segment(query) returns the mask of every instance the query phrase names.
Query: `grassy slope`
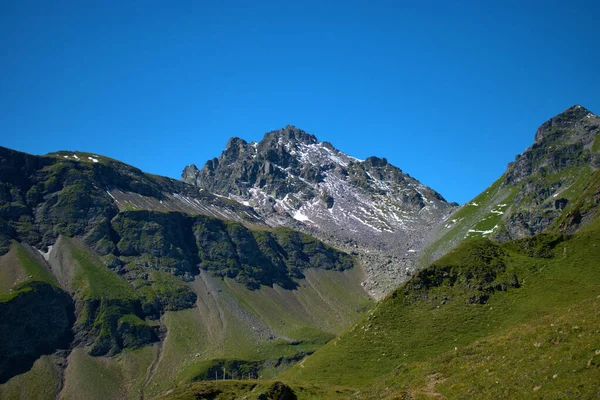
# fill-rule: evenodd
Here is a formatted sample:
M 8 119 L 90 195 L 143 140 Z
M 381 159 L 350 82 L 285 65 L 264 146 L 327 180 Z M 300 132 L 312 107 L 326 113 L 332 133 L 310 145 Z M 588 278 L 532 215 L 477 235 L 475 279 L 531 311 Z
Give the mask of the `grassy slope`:
M 156 353 L 156 346 L 146 346 L 139 349 L 126 351 L 114 357 L 91 357 L 81 348 L 74 349 L 68 359 L 68 366 L 66 372 L 65 388 L 62 393 L 62 399 L 107 399 L 111 398 L 132 399 L 139 399 L 142 387 L 146 377 L 147 371 Z
M 372 303 L 360 285 L 362 278 L 360 269 L 351 269 L 344 272 L 306 269 L 306 280 L 300 280 L 298 290 L 286 290 L 276 286 L 253 291 L 231 279 L 221 280 L 208 276 L 215 296 L 202 295 L 196 308 L 166 312 L 161 321 L 166 328 L 167 335 L 163 343 L 126 351 L 113 357 L 92 357 L 82 348 L 75 349 L 68 358 L 64 388 L 61 394 L 63 398 L 138 398 L 142 390 L 147 398 L 160 394 L 179 383 L 186 383 L 205 373 L 218 360 L 238 360 L 243 363 L 258 363 L 260 372 L 265 378 L 276 375 L 289 365 L 285 362 L 279 364 L 281 358 L 314 351 L 353 323 L 362 311 L 371 307 Z M 146 287 L 136 290 L 122 278 L 105 267 L 100 259 L 79 240 L 62 236 L 55 246 L 53 256 L 60 265 L 54 272 L 82 306 L 75 328 L 84 325 L 91 326 L 101 338 L 111 338 L 113 322 L 127 317 L 128 304 L 138 301 L 144 295 Z M 12 379 L 0 388 L 8 396 L 37 393 L 54 397 L 60 385 L 60 368 L 42 358 L 36 364 L 33 370 Z M 12 250 L 1 260 L 22 260 L 18 276 L 55 280 L 42 266 L 35 270 L 35 258 L 20 244 L 14 243 Z M 82 304 L 96 299 L 100 300 L 100 308 L 92 316 Z M 24 378 L 28 381 L 27 389 L 18 389 Z M 256 324 L 263 331 L 257 334 L 252 327 Z M 302 390 L 312 393 L 310 386 Z M 17 274 L 11 272 L 11 280 Z M 199 304 L 202 299 L 208 304 Z
M 25 291 L 30 290 L 29 283 L 34 282 L 45 282 L 53 285 L 57 285 L 55 278 L 52 275 L 29 251 L 26 247 L 21 244 L 13 241 L 10 246 L 9 252 L 0 258 L 0 301 L 8 301 L 13 298 L 19 293 Z
M 446 219 L 432 234 L 433 238 L 429 245 L 424 250 L 419 261 L 421 266 L 427 265 L 455 247 L 466 238 L 476 238 L 485 236 L 480 232 L 468 232 L 471 231 L 488 231 L 495 228 L 501 220 L 503 215 L 498 212 L 504 213 L 510 209 L 512 200 L 515 195 L 515 189 L 510 187 L 502 186 L 504 175 L 491 185 L 483 192 L 472 200 L 464 205 Z
M 35 362 L 31 370 L 23 374 L 17 376 L 11 379 L 6 383 L 0 386 L 0 398 L 8 400 L 27 399 L 54 400 L 59 392 L 60 380 L 60 368 L 57 364 L 61 359 L 51 355 L 44 355 Z
M 504 185 L 505 179 L 504 175 L 483 192 L 451 215 L 432 233 L 432 240 L 424 250 L 419 261 L 421 267 L 427 266 L 442 255 L 451 250 L 464 240 L 490 236 L 501 231 L 507 216 L 518 211 L 527 211 L 531 204 L 531 199 L 524 199 L 522 204 L 515 203 L 514 199 L 518 192 L 518 187 L 508 185 Z M 538 182 L 544 186 L 550 187 L 557 182 L 562 181 L 568 183 L 553 195 L 543 203 L 553 203 L 556 198 L 568 199 L 570 208 L 572 202 L 577 202 L 583 191 L 597 173 L 593 173 L 590 167 L 586 165 L 570 168 L 559 173 L 547 175 L 534 174 L 530 178 L 532 182 Z
M 314 270 L 306 270 L 306 279 L 297 290 L 291 291 L 278 288 L 263 287 L 256 291 L 250 291 L 242 285 L 230 279 L 222 281 L 203 275 L 208 281 L 206 286 L 195 286 L 199 296 L 197 308 L 166 313 L 162 320 L 168 332 L 156 370 L 146 389 L 148 395 L 158 395 L 172 388 L 176 384 L 185 384 L 204 374 L 218 362 L 237 360 L 243 363 L 260 363 L 258 374 L 266 378 L 277 375 L 286 365 L 276 365 L 280 357 L 292 357 L 301 352 L 313 352 L 350 325 L 364 309 L 371 305 L 360 285 L 360 270 L 351 270 L 343 272 Z M 265 360 L 271 361 L 271 367 L 263 365 Z
M 279 381 L 267 380 L 232 380 L 230 381 L 206 382 L 200 382 L 178 388 L 172 392 L 158 397 L 160 399 L 195 400 L 199 398 L 204 399 L 216 398 L 220 400 L 232 400 L 243 399 L 254 400 L 258 399 L 261 394 L 267 393 L 272 385 Z M 295 385 L 289 385 L 299 399 L 313 399 L 317 400 L 326 399 L 349 399 L 355 391 L 345 387 L 329 385 L 322 385 L 307 383 Z
M 8 253 L 0 258 L 0 301 L 11 301 L 17 294 L 30 290 L 29 284 L 33 282 L 45 282 L 53 285 L 57 285 L 56 281 L 50 272 L 31 254 L 29 249 L 17 242 L 12 242 Z M 0 385 L 0 398 L 7 399 L 31 398 L 44 399 L 54 399 L 58 391 L 60 379 L 60 367 L 56 364 L 60 360 L 54 356 L 44 355 L 35 362 L 31 370 L 24 374 L 18 375 L 4 384 Z
M 437 394 L 452 398 L 560 398 L 564 397 L 583 398 L 597 397 L 600 391 L 595 383 L 600 380 L 600 342 L 598 338 L 600 322 L 600 299 L 596 298 L 576 303 L 565 309 L 548 313 L 529 323 L 519 324 L 512 328 L 477 341 L 467 346 L 445 352 L 424 362 L 403 365 L 385 376 L 362 394 L 361 398 L 383 399 L 388 398 L 431 398 Z
M 370 392 L 375 399 L 386 394 L 386 387 L 392 387 L 391 392 L 399 393 L 416 386 L 427 388 L 432 385 L 418 372 L 420 368 L 429 373 L 432 369 L 440 374 L 439 378 L 454 382 L 453 386 L 440 385 L 436 390 L 448 389 L 443 395 L 454 396 L 449 390 L 458 386 L 480 393 L 483 389 L 472 385 L 472 376 L 487 369 L 503 371 L 513 369 L 520 353 L 505 354 L 506 359 L 500 359 L 500 354 L 486 365 L 473 367 L 470 373 L 459 374 L 462 364 L 452 358 L 463 349 L 482 349 L 481 341 L 489 341 L 499 348 L 509 344 L 506 338 L 525 337 L 536 330 L 540 320 L 563 320 L 576 326 L 584 326 L 572 311 L 587 304 L 587 315 L 592 316 L 597 308 L 596 298 L 600 293 L 600 224 L 596 223 L 569 240 L 561 243 L 552 251 L 552 258 L 546 259 L 527 256 L 513 244 L 503 246 L 509 255 L 504 257 L 508 273 L 516 273 L 522 283 L 521 287 L 497 292 L 484 304 L 469 304 L 459 290 L 453 293 L 453 300 L 442 303 L 434 294 L 450 293 L 448 288 L 430 293 L 430 297 L 410 303 L 403 295 L 387 299 L 349 331 L 284 374 L 282 378 L 292 382 L 305 381 L 346 385 L 366 390 L 382 376 L 396 369 L 404 372 L 389 376 L 388 386 L 377 385 L 380 391 Z M 579 359 L 592 356 L 590 350 L 600 348 L 600 339 L 596 329 L 587 330 L 585 335 L 577 339 L 575 348 L 580 348 Z M 494 396 L 502 397 L 505 391 L 527 392 L 533 390 L 528 379 L 504 381 L 502 391 L 490 392 Z M 551 349 L 563 354 L 568 343 L 559 338 L 553 346 L 531 347 L 541 353 L 540 358 L 553 356 Z M 440 260 L 439 264 L 452 264 L 462 257 L 461 253 L 468 243 Z M 589 385 L 591 376 L 600 378 L 600 370 L 596 369 L 581 376 L 581 385 Z M 444 357 L 452 367 L 444 372 L 437 363 Z M 569 379 L 566 385 L 577 386 L 580 378 Z M 526 368 L 522 373 L 535 375 L 534 369 Z M 483 348 L 482 353 L 494 353 L 494 348 Z M 564 376 L 564 369 L 557 369 Z

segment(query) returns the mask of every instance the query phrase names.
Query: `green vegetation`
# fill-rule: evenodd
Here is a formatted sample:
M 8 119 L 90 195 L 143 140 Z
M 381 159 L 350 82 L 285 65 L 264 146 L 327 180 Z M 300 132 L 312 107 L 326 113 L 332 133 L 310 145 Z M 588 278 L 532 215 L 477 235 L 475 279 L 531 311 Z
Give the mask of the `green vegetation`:
M 74 280 L 75 296 L 77 301 L 78 317 L 75 327 L 76 332 L 84 331 L 92 334 L 95 338 L 90 350 L 92 355 L 100 355 L 120 350 L 124 345 L 131 344 L 131 339 L 123 336 L 119 329 L 122 325 L 121 319 L 128 316 L 130 322 L 133 317 L 130 313 L 140 310 L 139 301 L 139 294 L 123 279 L 112 272 L 101 263 L 100 259 L 74 240 L 68 240 L 72 250 L 72 254 L 79 267 L 76 271 Z M 152 338 L 150 327 L 144 324 L 146 330 L 141 334 L 142 340 L 138 345 L 150 342 Z M 135 323 L 135 327 L 140 328 L 140 324 Z
M 45 355 L 35 361 L 31 369 L 25 373 L 16 376 L 4 384 L 0 385 L 0 398 L 8 400 L 30 399 L 49 400 L 55 400 L 59 390 L 60 376 L 60 368 L 58 364 L 58 357 Z
M 595 153 L 600 153 L 600 135 L 597 135 L 594 139 L 594 141 L 592 147 L 592 151 Z
M 505 177 L 504 175 L 491 185 L 483 192 L 448 217 L 438 230 L 435 240 L 425 248 L 419 260 L 419 264 L 423 267 L 427 266 L 434 260 L 454 248 L 466 238 L 480 238 L 491 234 L 500 223 L 508 209 L 509 210 L 516 193 L 516 189 L 509 186 L 504 186 Z
M 37 261 L 22 245 L 16 243 L 13 245 L 17 246 L 17 258 L 25 273 L 32 280 L 41 282 L 45 282 L 57 286 L 56 281 L 52 274 Z
M 145 316 L 159 317 L 165 309 L 176 309 L 193 306 L 195 295 L 179 279 L 158 271 L 149 271 L 147 279 L 134 281 L 134 287 L 105 266 L 99 257 L 87 250 L 83 244 L 74 239 L 65 239 L 64 241 L 76 263 L 73 285 L 77 302 L 78 317 L 75 326 L 75 331 L 93 340 L 89 354 L 98 355 L 117 352 L 124 348 L 134 348 L 151 342 L 157 339 L 150 322 L 144 321 Z
M 190 400 L 201 399 L 210 399 L 233 400 L 241 398 L 259 400 L 274 400 L 288 397 L 280 397 L 283 391 L 291 391 L 300 399 L 348 399 L 355 391 L 344 387 L 328 385 L 321 385 L 309 383 L 294 385 L 287 385 L 277 381 L 269 380 L 225 380 L 227 381 L 207 382 L 199 382 L 176 389 L 174 392 L 158 397 L 158 399 Z
M 331 269 L 341 271 L 353 267 L 353 262 L 350 256 L 334 249 L 308 235 L 286 228 L 276 228 L 270 231 L 264 230 L 251 230 L 238 223 L 220 221 L 207 217 L 197 216 L 193 227 L 202 268 L 218 276 L 232 278 L 252 289 L 258 289 L 261 285 L 272 286 L 276 284 L 288 289 L 293 289 L 298 285 L 291 279 L 303 277 L 302 269 L 311 268 Z
M 217 279 L 204 272 L 193 284 L 198 297 L 197 307 L 164 314 L 162 321 L 167 330 L 167 335 L 164 340 L 160 360 L 146 390 L 147 395 L 154 396 L 181 384 L 187 384 L 202 378 L 214 379 L 214 372 L 222 374 L 221 366 L 226 365 L 228 376 L 273 378 L 292 365 L 319 348 L 349 327 L 371 303 L 360 286 L 360 273 L 354 269 L 343 272 L 307 269 L 306 276 L 296 290 L 286 290 L 280 287 L 261 286 L 259 290 L 249 290 L 246 286 L 228 278 L 223 280 Z
M 600 207 L 598 207 L 600 199 L 600 170 L 596 170 L 588 180 L 586 185 L 579 185 L 579 196 L 569 203 L 562 214 L 555 220 L 548 230 L 554 232 L 570 232 L 584 225 L 583 230 L 586 223 L 600 219 Z
M 258 289 L 261 285 L 272 286 L 276 284 L 292 290 L 297 285 L 293 279 L 303 278 L 302 270 L 309 268 L 318 268 L 341 271 L 353 267 L 353 261 L 351 257 L 324 244 L 311 236 L 285 228 L 278 228 L 271 230 L 252 230 L 239 223 L 223 221 L 211 217 L 199 215 L 191 216 L 176 212 L 126 211 L 119 214 L 112 222 L 112 227 L 120 239 L 115 243 L 116 253 L 124 263 L 146 265 L 153 269 L 190 277 L 197 272 L 197 265 L 217 276 L 232 278 L 252 289 Z
M 451 398 L 475 397 L 486 398 L 520 397 L 521 393 L 530 393 L 538 385 L 553 390 L 545 393 L 591 394 L 598 390 L 588 385 L 600 379 L 600 369 L 596 368 L 595 350 L 600 348 L 596 321 L 600 288 L 600 270 L 596 267 L 600 256 L 600 223 L 595 222 L 574 236 L 546 235 L 501 245 L 482 239 L 466 242 L 400 287 L 350 330 L 283 375 L 285 381 L 342 384 L 363 390 L 368 397 L 380 398 L 421 394 L 429 387 Z M 514 344 L 531 350 L 524 353 L 510 347 Z M 571 354 L 572 358 L 563 366 L 559 363 Z M 378 377 L 387 374 L 385 381 L 378 381 Z M 524 376 L 513 379 L 505 379 L 520 374 Z
M 5 302 L 15 298 L 18 294 L 27 292 L 32 290 L 31 283 L 36 282 L 44 282 L 53 286 L 57 285 L 56 280 L 48 270 L 42 266 L 28 250 L 21 244 L 13 242 L 10 247 L 15 250 L 16 260 L 10 259 L 9 263 L 11 262 L 16 263 L 9 267 L 20 269 L 17 274 L 24 277 L 17 284 L 11 287 L 9 292 L 4 293 L 0 292 L 0 302 Z M 9 279 L 8 277 L 4 277 L 4 279 Z
M 597 338 L 600 324 L 600 300 L 596 298 L 573 304 L 564 310 L 549 313 L 540 318 L 476 341 L 471 344 L 444 352 L 422 363 L 401 364 L 392 372 L 384 376 L 362 394 L 361 399 L 424 398 L 444 396 L 448 398 L 497 399 L 534 397 L 539 398 L 590 398 L 598 396 L 598 387 L 594 384 L 600 379 L 600 342 Z
M 141 297 L 142 307 L 146 315 L 159 315 L 162 310 L 177 310 L 192 307 L 196 299 L 196 296 L 185 283 L 178 278 L 165 272 L 150 270 L 146 279 L 138 279 L 133 282 L 133 286 Z

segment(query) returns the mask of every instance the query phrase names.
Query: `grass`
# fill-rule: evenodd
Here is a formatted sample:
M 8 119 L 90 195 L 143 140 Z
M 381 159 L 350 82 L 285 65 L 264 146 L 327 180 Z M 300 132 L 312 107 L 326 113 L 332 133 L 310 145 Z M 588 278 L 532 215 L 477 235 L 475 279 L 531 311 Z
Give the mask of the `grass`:
M 436 393 L 449 398 L 498 399 L 531 397 L 538 398 L 592 398 L 600 395 L 600 388 L 594 383 L 600 381 L 600 342 L 598 338 L 600 322 L 600 299 L 596 298 L 576 303 L 565 309 L 550 313 L 529 323 L 521 324 L 502 332 L 477 341 L 467 346 L 445 352 L 425 362 L 403 365 L 381 379 L 360 397 L 377 399 L 415 397 L 431 397 Z
M 65 388 L 62 394 L 62 399 L 102 398 L 139 399 L 141 388 L 146 376 L 148 368 L 154 358 L 156 349 L 152 345 L 133 350 L 128 350 L 114 357 L 91 357 L 81 348 L 74 349 L 69 357 L 66 373 Z
M 228 278 L 223 281 L 213 278 L 206 278 L 218 286 L 196 287 L 199 299 L 197 308 L 165 313 L 162 320 L 168 331 L 154 377 L 149 383 L 145 394 L 152 396 L 161 394 L 177 385 L 185 385 L 199 379 L 214 379 L 215 370 L 221 375 L 223 366 L 229 371 L 227 376 L 260 376 L 267 380 L 279 374 L 304 355 L 315 351 L 351 325 L 370 304 L 361 288 L 359 271 L 354 269 L 341 272 L 310 269 L 306 271 L 307 279 L 295 290 L 291 291 L 276 287 L 262 287 L 258 290 L 250 290 L 240 283 Z M 206 292 L 218 292 L 215 298 Z
M 478 231 L 488 231 L 494 228 L 504 216 L 491 211 L 506 212 L 509 208 L 516 193 L 515 187 L 503 186 L 506 177 L 503 175 L 484 191 L 472 200 L 468 202 L 446 219 L 445 223 L 441 225 L 436 234 L 436 238 L 424 249 L 418 262 L 421 267 L 425 267 L 434 260 L 455 247 L 466 238 L 474 238 L 483 236 L 481 232 L 469 232 L 469 230 Z M 507 204 L 501 207 L 500 204 Z
M 504 213 L 509 209 L 516 192 L 512 191 L 501 203 L 493 205 L 488 213 L 479 220 L 472 228 L 468 230 L 465 238 L 470 239 L 480 237 L 484 237 L 495 231 L 495 230 L 503 217 Z
M 82 300 L 97 298 L 134 300 L 138 297 L 134 290 L 125 280 L 114 273 L 104 266 L 101 261 L 96 255 L 84 248 L 85 247 L 74 240 L 68 240 L 72 249 L 71 254 L 80 267 L 75 275 L 75 280 L 74 284 Z
M 86 332 L 95 338 L 88 349 L 93 355 L 103 355 L 109 352 L 118 352 L 123 347 L 136 347 L 147 342 L 150 328 L 148 324 L 141 319 L 141 296 L 129 283 L 103 265 L 99 257 L 91 252 L 81 243 L 75 239 L 64 238 L 64 242 L 75 262 L 74 269 L 73 289 L 75 294 L 77 317 L 74 328 L 75 332 Z M 118 331 L 125 321 L 132 329 L 127 335 Z M 141 337 L 147 339 L 136 340 Z
M 600 136 L 597 135 L 594 139 L 594 141 L 592 147 L 592 151 L 595 153 L 600 153 Z
M 202 382 L 196 383 L 179 388 L 172 392 L 158 397 L 158 399 L 188 400 L 216 398 L 222 400 L 233 400 L 242 398 L 247 399 L 259 399 L 261 395 L 265 395 L 271 391 L 273 386 L 278 381 L 272 380 L 227 380 L 215 382 Z M 298 399 L 346 399 L 350 397 L 354 391 L 346 387 L 326 385 L 308 384 L 289 385 Z M 265 399 L 278 398 L 280 397 L 261 397 Z
M 50 355 L 44 355 L 36 361 L 31 369 L 25 373 L 14 377 L 4 384 L 0 385 L 0 398 L 7 400 L 29 399 L 50 400 L 55 400 L 59 390 L 60 376 L 60 368 L 57 364 L 57 357 Z
M 10 301 L 21 293 L 27 292 L 31 290 L 30 284 L 33 282 L 44 282 L 54 286 L 58 285 L 52 274 L 22 245 L 16 242 L 11 242 L 11 251 L 15 251 L 15 260 L 11 259 L 9 262 L 16 262 L 20 271 L 14 271 L 18 275 L 11 278 L 15 279 L 22 275 L 22 279 L 10 288 L 10 292 L 0 293 L 0 302 Z M 16 268 L 13 264 L 10 268 Z M 5 277 L 6 280 L 11 277 Z M 9 253 L 8 257 L 12 256 Z
M 578 305 L 595 300 L 600 293 L 600 270 L 597 263 L 600 258 L 600 228 L 597 223 L 594 227 L 560 243 L 548 240 L 550 258 L 529 257 L 513 244 L 504 245 L 498 254 L 492 254 L 487 262 L 477 262 L 477 249 L 472 242 L 467 242 L 437 262 L 434 268 L 438 269 L 442 266 L 457 266 L 443 272 L 439 281 L 429 286 L 407 288 L 411 281 L 401 287 L 345 334 L 325 346 L 302 363 L 283 374 L 281 378 L 289 382 L 305 382 L 340 384 L 366 390 L 381 377 L 397 369 L 407 370 L 404 380 L 393 381 L 400 388 L 412 387 L 423 383 L 426 376 L 418 373 L 412 376 L 411 371 L 423 365 L 436 365 L 438 358 L 453 351 L 473 346 L 482 341 L 505 336 L 533 326 L 540 320 L 564 317 L 569 319 Z M 481 282 L 473 280 L 460 281 L 472 267 L 495 263 L 503 263 L 504 272 L 498 274 L 489 282 L 492 286 L 511 274 L 518 276 L 519 286 L 488 292 L 489 299 L 483 304 L 468 301 L 481 287 Z M 582 348 L 600 346 L 598 336 L 588 335 Z M 507 381 L 502 387 L 510 387 L 514 383 Z M 452 276 L 455 271 L 458 277 L 453 283 Z M 501 361 L 496 361 L 495 368 L 500 368 Z M 422 278 L 425 270 L 415 276 Z M 520 371 L 528 374 L 529 368 Z M 475 271 L 472 277 L 477 278 Z

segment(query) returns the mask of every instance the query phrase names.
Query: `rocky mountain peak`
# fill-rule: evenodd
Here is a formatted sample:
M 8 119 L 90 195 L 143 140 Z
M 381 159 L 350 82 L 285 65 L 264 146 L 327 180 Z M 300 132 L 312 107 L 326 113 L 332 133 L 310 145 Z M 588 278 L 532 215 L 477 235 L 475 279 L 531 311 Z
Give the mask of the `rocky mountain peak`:
M 515 192 L 513 201 L 514 205 L 506 212 L 504 227 L 495 237 L 504 240 L 525 237 L 542 232 L 557 218 L 572 199 L 572 194 L 581 183 L 585 181 L 591 172 L 600 167 L 600 152 L 598 147 L 600 132 L 600 118 L 596 115 L 580 105 L 575 105 L 545 122 L 536 130 L 534 143 L 522 154 L 517 156 L 514 162 L 509 164 L 502 186 L 511 189 Z
M 555 116 L 542 124 L 537 130 L 535 136 L 535 144 L 541 144 L 548 140 L 552 141 L 556 140 L 558 135 L 559 137 L 569 136 L 572 141 L 588 138 L 593 127 L 598 125 L 598 117 L 587 109 L 580 105 L 574 105 L 563 112 Z
M 273 141 L 286 143 L 291 144 L 294 142 L 306 144 L 315 144 L 319 142 L 317 138 L 312 134 L 310 134 L 292 125 L 288 125 L 284 128 L 266 133 L 261 143 L 267 143 L 271 144 Z
M 506 179 L 507 184 L 515 184 L 538 172 L 554 174 L 563 170 L 567 167 L 571 168 L 586 164 L 590 164 L 595 167 L 600 166 L 600 158 L 592 149 L 595 140 L 600 131 L 600 118 L 585 108 L 579 105 L 575 105 L 545 122 L 536 130 L 534 143 L 522 154 L 517 156 L 514 162 L 509 164 Z
M 192 164 L 185 168 L 182 175 L 184 181 L 252 207 L 271 226 L 288 226 L 313 234 L 339 247 L 354 247 L 353 243 L 360 243 L 362 248 L 378 251 L 390 251 L 398 255 L 395 276 L 400 279 L 412 266 L 412 258 L 422 245 L 421 240 L 427 229 L 437 223 L 456 206 L 444 200 L 442 196 L 403 172 L 383 158 L 373 157 L 361 160 L 337 150 L 331 143 L 321 142 L 313 135 L 288 124 L 285 128 L 266 133 L 261 141 L 249 143 L 239 138 L 230 139 L 220 158 L 209 160 L 201 171 Z M 390 265 L 390 258 L 377 264 Z M 390 285 L 399 283 L 393 280 Z

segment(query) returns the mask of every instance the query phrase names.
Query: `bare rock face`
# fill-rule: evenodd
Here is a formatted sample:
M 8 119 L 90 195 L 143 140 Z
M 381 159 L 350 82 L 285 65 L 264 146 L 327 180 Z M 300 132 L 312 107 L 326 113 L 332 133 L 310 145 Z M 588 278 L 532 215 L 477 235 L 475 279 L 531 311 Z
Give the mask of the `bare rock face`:
M 540 233 L 550 226 L 568 204 L 568 192 L 585 173 L 600 167 L 600 152 L 598 138 L 600 131 L 600 118 L 580 105 L 575 105 L 542 124 L 536 131 L 534 143 L 522 154 L 516 157 L 515 161 L 509 164 L 503 185 L 515 187 L 517 191 L 510 213 L 506 217 L 503 230 L 497 235 L 497 239 L 504 240 L 521 238 Z
M 288 226 L 314 235 L 337 247 L 360 256 L 367 272 L 365 286 L 376 297 L 380 297 L 401 282 L 412 269 L 416 255 L 423 246 L 424 233 L 451 212 L 457 205 L 445 202 L 442 196 L 387 162 L 385 158 L 371 157 L 361 161 L 334 148 L 330 143 L 318 141 L 316 137 L 292 126 L 288 126 L 283 129 L 267 133 L 261 141 L 249 143 L 239 138 L 231 138 L 220 157 L 207 161 L 201 170 L 192 164 L 185 168 L 182 175 L 183 181 L 237 201 L 252 208 L 270 226 Z

